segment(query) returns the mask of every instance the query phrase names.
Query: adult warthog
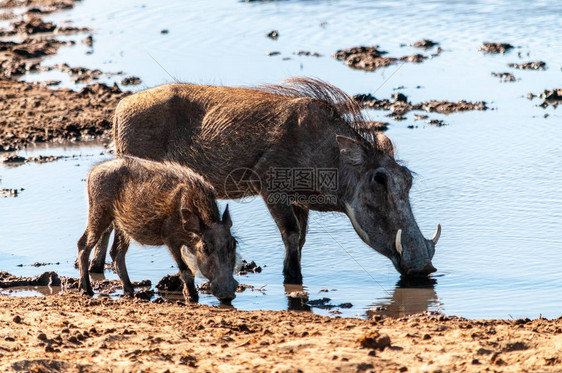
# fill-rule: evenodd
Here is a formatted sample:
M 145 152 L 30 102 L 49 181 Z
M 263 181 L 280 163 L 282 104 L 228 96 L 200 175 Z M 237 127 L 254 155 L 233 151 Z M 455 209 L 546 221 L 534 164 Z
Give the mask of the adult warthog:
M 356 102 L 336 87 L 315 79 L 293 78 L 279 85 L 260 86 L 253 88 L 238 88 L 183 84 L 169 84 L 134 94 L 122 100 L 116 109 L 113 132 L 116 152 L 159 161 L 174 161 L 190 167 L 203 176 L 215 189 L 217 198 L 229 199 L 258 194 L 262 196 L 281 233 L 286 252 L 283 270 L 285 283 L 302 284 L 300 259 L 306 235 L 309 210 L 342 212 L 348 216 L 359 236 L 370 246 L 390 259 L 400 273 L 407 276 L 426 275 L 436 270 L 431 262 L 440 233 L 440 225 L 431 240 L 424 239 L 410 208 L 409 193 L 412 183 L 412 173 L 395 161 L 392 142 L 385 136 L 372 129 L 362 116 Z M 99 269 L 105 257 L 105 248 L 101 245 L 92 264 L 94 270 Z

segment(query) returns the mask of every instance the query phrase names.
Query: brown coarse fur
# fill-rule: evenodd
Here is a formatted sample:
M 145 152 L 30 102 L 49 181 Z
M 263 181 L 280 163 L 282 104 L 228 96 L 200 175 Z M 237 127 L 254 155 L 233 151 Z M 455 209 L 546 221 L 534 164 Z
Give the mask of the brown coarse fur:
M 87 266 L 90 249 L 95 245 L 104 232 L 108 232 L 112 225 L 115 230 L 115 239 L 111 252 L 118 273 L 123 282 L 125 294 L 132 295 L 133 290 L 123 261 L 131 239 L 145 245 L 167 245 L 179 268 L 191 298 L 197 298 L 193 283 L 193 275 L 181 258 L 181 246 L 187 245 L 197 258 L 205 262 L 201 270 L 210 279 L 221 277 L 221 280 L 234 282 L 232 276 L 235 253 L 234 240 L 230 233 L 230 225 L 221 220 L 213 188 L 200 176 L 188 168 L 169 162 L 160 163 L 132 157 L 122 156 L 95 166 L 90 172 L 87 183 L 89 204 L 88 226 L 78 244 L 81 276 L 81 288 L 88 294 L 92 293 L 89 283 Z M 230 220 L 227 210 L 224 215 Z M 208 246 L 214 246 L 211 251 Z M 220 262 L 227 262 L 226 266 Z
M 357 103 L 346 93 L 323 81 L 307 78 L 293 78 L 279 85 L 268 85 L 249 88 L 240 88 L 186 84 L 169 84 L 137 93 L 122 100 L 116 109 L 113 132 L 116 152 L 157 161 L 174 161 L 191 168 L 201 175 L 214 187 L 218 198 L 233 199 L 256 195 L 262 196 L 281 233 L 286 252 L 284 267 L 285 283 L 302 283 L 300 256 L 305 241 L 309 210 L 341 212 L 347 214 L 360 237 L 369 245 L 392 260 L 397 270 L 406 275 L 424 275 L 435 270 L 431 264 L 435 245 L 423 237 L 412 214 L 408 196 L 412 178 L 410 171 L 396 162 L 392 143 L 386 136 L 377 132 L 363 117 Z M 332 169 L 337 175 L 337 188 L 331 189 L 323 185 L 302 189 L 291 187 L 283 191 L 284 201 L 278 201 L 279 191 L 270 187 L 278 181 L 271 171 L 310 169 L 318 177 L 319 172 Z M 237 182 L 248 173 L 235 174 L 242 169 L 254 176 L 241 191 Z M 405 250 L 398 249 L 394 243 L 399 231 Z M 104 251 L 100 245 L 96 262 L 101 264 Z

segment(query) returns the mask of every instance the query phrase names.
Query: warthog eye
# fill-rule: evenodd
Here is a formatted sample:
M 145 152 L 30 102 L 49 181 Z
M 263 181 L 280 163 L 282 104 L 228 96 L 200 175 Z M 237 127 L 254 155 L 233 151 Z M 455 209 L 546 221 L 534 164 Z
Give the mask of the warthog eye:
M 203 241 L 201 245 L 202 250 L 204 254 L 209 255 L 213 252 L 213 250 L 212 246 L 208 245 L 207 243 Z
M 378 184 L 385 186 L 386 186 L 387 180 L 387 175 L 382 171 L 376 171 L 374 175 L 372 180 Z

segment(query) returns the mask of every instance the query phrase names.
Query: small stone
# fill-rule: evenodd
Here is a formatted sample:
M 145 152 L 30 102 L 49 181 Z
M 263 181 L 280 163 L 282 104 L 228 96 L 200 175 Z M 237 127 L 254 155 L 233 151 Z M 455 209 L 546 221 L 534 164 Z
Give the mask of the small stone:
M 22 318 L 18 315 L 16 315 L 12 320 L 14 321 L 12 322 L 18 323 L 18 324 L 22 322 Z
M 389 336 L 385 335 L 381 336 L 378 331 L 372 331 L 365 334 L 358 339 L 358 341 L 363 348 L 367 348 L 383 350 L 387 347 L 391 347 L 391 341 Z

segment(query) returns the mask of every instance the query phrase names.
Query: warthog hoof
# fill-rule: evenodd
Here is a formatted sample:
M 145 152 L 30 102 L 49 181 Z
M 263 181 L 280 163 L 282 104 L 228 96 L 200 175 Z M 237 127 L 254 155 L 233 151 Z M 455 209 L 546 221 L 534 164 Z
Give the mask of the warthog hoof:
M 80 292 L 83 296 L 87 296 L 91 297 L 95 294 L 94 293 L 92 289 L 81 289 Z
M 199 299 L 199 296 L 197 292 L 190 294 L 184 294 L 186 301 L 190 303 L 197 303 Z

